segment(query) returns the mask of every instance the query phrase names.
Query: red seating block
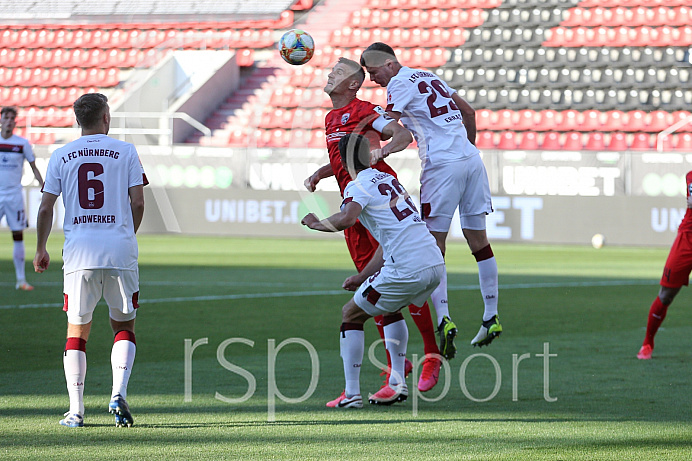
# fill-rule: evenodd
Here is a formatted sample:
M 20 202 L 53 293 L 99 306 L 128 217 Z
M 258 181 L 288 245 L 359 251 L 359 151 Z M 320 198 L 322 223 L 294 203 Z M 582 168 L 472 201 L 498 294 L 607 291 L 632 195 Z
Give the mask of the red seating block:
M 519 149 L 528 150 L 535 150 L 539 149 L 538 136 L 534 131 L 528 131 L 523 133 L 521 140 L 519 144 Z
M 481 131 L 477 133 L 476 143 L 476 147 L 481 150 L 488 149 L 495 149 L 494 135 L 492 131 Z

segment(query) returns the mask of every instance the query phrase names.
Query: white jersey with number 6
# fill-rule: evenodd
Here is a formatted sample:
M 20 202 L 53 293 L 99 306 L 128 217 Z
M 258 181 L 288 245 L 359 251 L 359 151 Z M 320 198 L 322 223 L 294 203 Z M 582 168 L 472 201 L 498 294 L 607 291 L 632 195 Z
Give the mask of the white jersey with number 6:
M 387 85 L 387 110 L 401 113 L 401 121 L 406 128 L 413 133 L 419 148 L 419 155 L 424 169 L 428 166 L 434 167 L 479 154 L 479 150 L 468 140 L 467 133 L 462 121 L 461 114 L 451 95 L 456 92 L 434 74 L 426 70 L 414 69 L 403 66 Z
M 138 250 L 128 192 L 129 187 L 145 184 L 143 169 L 134 145 L 114 139 L 102 134 L 84 136 L 56 150 L 50 158 L 43 191 L 58 196 L 62 194 L 65 211 L 64 226 L 65 241 L 63 253 L 65 274 L 79 270 L 108 268 L 134 271 L 137 267 Z
M 362 209 L 359 220 L 382 246 L 385 265 L 391 264 L 403 275 L 414 273 L 429 267 L 444 264 L 441 252 L 404 188 L 393 175 L 371 168 L 360 171 L 356 179 L 348 184 L 344 192 L 344 205 L 352 201 L 361 205 Z

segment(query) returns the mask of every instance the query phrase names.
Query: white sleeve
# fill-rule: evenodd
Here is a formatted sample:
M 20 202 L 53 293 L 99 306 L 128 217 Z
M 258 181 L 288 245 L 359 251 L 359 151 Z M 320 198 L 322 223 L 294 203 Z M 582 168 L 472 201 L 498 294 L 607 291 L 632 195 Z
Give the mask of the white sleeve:
M 29 141 L 27 140 L 26 139 L 23 147 L 23 151 L 25 158 L 28 162 L 34 162 L 35 160 L 35 156 L 33 150 Z
M 53 153 L 49 160 L 43 187 L 41 192 L 46 192 L 58 196 L 60 195 L 62 191 L 59 165 L 61 160 L 60 154 Z
M 396 112 L 403 113 L 407 105 L 411 102 L 413 95 L 401 80 L 391 80 L 387 88 L 388 97 L 387 100 L 387 110 Z

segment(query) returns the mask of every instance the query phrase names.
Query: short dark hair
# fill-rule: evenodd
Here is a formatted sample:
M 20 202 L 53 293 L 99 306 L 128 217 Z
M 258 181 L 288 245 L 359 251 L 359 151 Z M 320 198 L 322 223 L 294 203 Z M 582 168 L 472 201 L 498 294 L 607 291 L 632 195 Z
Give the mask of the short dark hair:
M 74 102 L 73 107 L 77 121 L 82 128 L 92 128 L 97 125 L 101 116 L 107 109 L 108 98 L 104 95 L 99 93 L 88 93 L 81 96 Z
M 366 48 L 361 55 L 360 60 L 361 66 L 368 67 L 380 67 L 384 65 L 386 60 L 391 60 L 394 62 L 398 62 L 396 55 L 392 47 L 382 42 L 375 42 Z
M 370 167 L 370 142 L 365 136 L 354 133 L 348 133 L 339 140 L 338 146 L 342 160 L 347 165 L 349 170 L 352 168 L 359 171 Z
M 357 78 L 361 86 L 365 79 L 365 72 L 362 67 L 359 63 L 353 60 L 343 57 L 338 58 L 338 63 L 339 63 L 347 67 L 351 71 L 353 76 Z
M 3 107 L 0 111 L 0 116 L 4 116 L 7 113 L 13 113 L 15 116 L 16 117 L 18 113 L 17 109 L 16 108 L 11 106 L 6 106 L 8 107 Z

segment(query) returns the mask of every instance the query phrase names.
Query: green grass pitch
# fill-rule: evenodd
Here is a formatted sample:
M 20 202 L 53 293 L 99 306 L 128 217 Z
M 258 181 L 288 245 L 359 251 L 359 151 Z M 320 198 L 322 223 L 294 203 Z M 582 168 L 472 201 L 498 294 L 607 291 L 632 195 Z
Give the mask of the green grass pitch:
M 342 239 L 313 241 L 140 236 L 141 303 L 137 321 L 137 355 L 128 394 L 136 426 L 128 429 L 116 428 L 106 410 L 111 387 L 109 357 L 112 340 L 105 305 L 99 305 L 88 345 L 84 429 L 67 429 L 57 424 L 68 407 L 62 364 L 66 320 L 61 308 L 60 234 L 52 236 L 49 243 L 54 262 L 46 274 L 35 274 L 27 267 L 29 281 L 37 287 L 33 292 L 15 292 L 11 239 L 7 231 L 0 245 L 0 459 L 15 459 L 377 459 L 618 460 L 689 459 L 692 455 L 692 410 L 690 392 L 692 377 L 692 313 L 689 290 L 683 288 L 657 337 L 653 361 L 635 359 L 643 337 L 648 309 L 655 295 L 667 248 L 604 248 L 493 244 L 500 271 L 500 314 L 505 333 L 489 347 L 478 350 L 467 345 L 478 329 L 482 309 L 475 262 L 464 244 L 454 243 L 447 248 L 451 311 L 459 328 L 458 357 L 450 361 L 449 388 L 444 394 L 444 380 L 424 398 L 442 397 L 436 402 L 412 399 L 393 406 L 339 412 L 324 406 L 343 390 L 343 373 L 338 347 L 339 311 L 350 295 L 339 288 L 353 269 Z M 381 384 L 380 371 L 365 358 L 361 375 L 363 393 L 375 392 Z M 422 354 L 422 341 L 407 313 L 410 333 L 409 356 Z M 372 323 L 366 325 L 366 348 L 378 338 Z M 36 235 L 27 234 L 27 261 L 32 259 Z M 314 370 L 306 343 L 318 352 L 319 368 Z M 186 360 L 186 347 L 196 343 L 194 351 Z M 418 377 L 409 377 L 410 390 Z

